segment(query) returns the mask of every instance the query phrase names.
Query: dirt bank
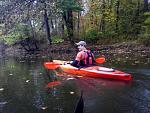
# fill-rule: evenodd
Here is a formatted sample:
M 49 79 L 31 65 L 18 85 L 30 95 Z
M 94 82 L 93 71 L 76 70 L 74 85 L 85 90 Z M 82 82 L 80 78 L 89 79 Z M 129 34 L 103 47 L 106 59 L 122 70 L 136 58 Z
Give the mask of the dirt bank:
M 141 55 L 145 57 L 150 58 L 150 47 L 133 43 L 120 43 L 122 44 L 105 45 L 95 45 L 89 44 L 88 47 L 89 49 L 93 50 L 93 51 L 96 55 L 103 54 L 113 54 L 120 55 L 120 54 L 124 55 L 129 54 L 138 56 L 137 55 L 141 56 Z M 39 51 L 35 51 L 30 53 L 26 52 L 20 45 L 17 45 L 9 47 L 6 48 L 1 55 L 2 56 L 16 56 L 20 57 L 23 56 L 38 55 L 36 56 L 50 55 L 52 53 L 68 54 L 72 54 L 72 55 L 76 54 L 77 50 L 76 48 L 68 44 L 68 42 L 64 42 L 64 43 L 55 44 L 44 47 L 41 47 Z

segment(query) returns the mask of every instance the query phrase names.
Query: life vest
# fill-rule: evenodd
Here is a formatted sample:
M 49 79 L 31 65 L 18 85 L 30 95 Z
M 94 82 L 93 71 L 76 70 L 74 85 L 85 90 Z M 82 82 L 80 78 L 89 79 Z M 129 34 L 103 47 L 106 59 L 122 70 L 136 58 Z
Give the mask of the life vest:
M 87 51 L 83 51 L 85 52 L 85 56 L 83 60 L 81 61 L 83 65 L 93 65 L 95 62 L 94 56 L 92 52 L 89 50 Z

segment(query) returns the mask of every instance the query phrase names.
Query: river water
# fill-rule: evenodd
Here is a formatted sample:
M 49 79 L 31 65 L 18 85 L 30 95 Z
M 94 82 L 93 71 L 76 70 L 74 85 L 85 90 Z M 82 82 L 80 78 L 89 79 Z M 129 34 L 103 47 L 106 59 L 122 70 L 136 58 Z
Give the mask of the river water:
M 149 61 L 145 59 L 140 60 L 131 59 L 127 59 L 127 56 L 123 61 L 122 57 L 115 58 L 114 60 L 109 60 L 103 65 L 107 67 L 112 67 L 126 72 L 132 74 L 133 80 L 129 82 L 125 82 L 121 81 L 104 79 L 98 78 L 88 78 L 67 76 L 57 76 L 62 74 L 61 73 L 57 73 L 53 71 L 44 69 L 43 62 L 49 59 L 45 57 L 33 57 L 29 58 L 23 57 L 21 58 L 4 58 L 0 59 L 0 113 L 73 113 L 76 106 L 82 90 L 83 91 L 84 109 L 84 113 L 150 113 L 150 72 Z M 59 81 L 59 84 L 54 86 L 50 86 L 46 85 L 53 81 Z

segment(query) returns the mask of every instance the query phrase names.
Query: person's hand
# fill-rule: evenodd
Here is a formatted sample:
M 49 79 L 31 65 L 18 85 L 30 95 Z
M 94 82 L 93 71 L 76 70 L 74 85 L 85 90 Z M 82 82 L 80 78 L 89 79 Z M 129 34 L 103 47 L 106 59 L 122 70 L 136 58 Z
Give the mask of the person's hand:
M 65 60 L 64 65 L 69 64 L 70 64 L 74 61 L 66 61 Z
M 68 62 L 71 64 L 74 62 L 72 61 Z

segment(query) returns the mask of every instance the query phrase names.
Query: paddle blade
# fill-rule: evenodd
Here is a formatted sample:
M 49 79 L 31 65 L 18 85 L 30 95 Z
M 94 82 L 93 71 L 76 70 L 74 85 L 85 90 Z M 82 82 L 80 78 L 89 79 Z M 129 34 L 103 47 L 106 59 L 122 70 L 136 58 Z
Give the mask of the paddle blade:
M 105 62 L 106 61 L 105 57 L 99 57 L 98 59 L 97 57 L 95 61 L 98 63 L 100 63 L 100 64 Z
M 82 90 L 80 98 L 77 104 L 74 112 L 72 113 L 84 113 L 83 109 L 84 111 L 84 103 L 83 96 L 83 92 Z
M 47 69 L 55 69 L 59 67 L 60 65 L 60 64 L 53 62 L 44 62 L 44 67 Z
M 52 81 L 54 82 L 49 82 L 46 86 L 46 88 L 50 88 L 54 86 L 60 85 L 62 83 L 59 81 Z

